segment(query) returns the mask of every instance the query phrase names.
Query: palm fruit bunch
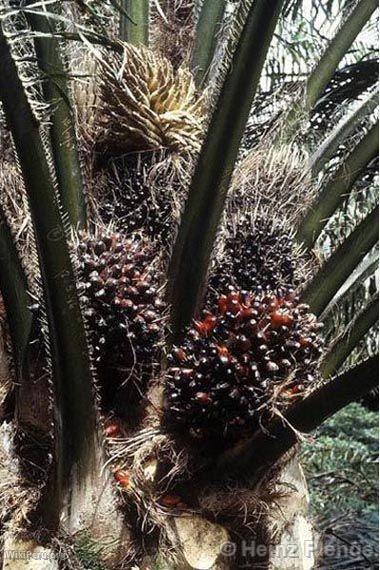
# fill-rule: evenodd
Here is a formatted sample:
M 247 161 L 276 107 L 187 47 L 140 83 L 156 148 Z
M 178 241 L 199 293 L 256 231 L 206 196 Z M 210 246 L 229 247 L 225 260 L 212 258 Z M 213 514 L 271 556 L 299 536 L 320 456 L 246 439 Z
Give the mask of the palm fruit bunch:
M 169 431 L 185 434 L 204 440 L 228 442 L 251 433 L 270 417 L 275 409 L 282 411 L 299 399 L 318 378 L 318 362 L 321 352 L 321 339 L 318 333 L 320 326 L 315 316 L 310 313 L 307 305 L 301 303 L 292 289 L 284 289 L 275 293 L 249 293 L 231 289 L 228 294 L 220 296 L 215 312 L 206 311 L 201 321 L 195 321 L 180 346 L 174 347 L 169 357 L 169 366 L 166 379 L 164 423 Z
M 172 242 L 172 238 L 176 224 L 174 197 L 174 192 L 181 196 L 181 190 L 173 181 L 169 190 L 164 182 L 165 175 L 164 168 L 156 168 L 155 157 L 150 153 L 142 153 L 137 156 L 129 155 L 114 161 L 112 171 L 107 178 L 107 183 L 101 198 L 99 209 L 100 216 L 105 224 L 112 222 L 114 226 L 128 232 L 142 231 L 151 239 L 167 246 Z
M 179 154 L 200 150 L 202 127 L 202 100 L 197 94 L 192 75 L 188 70 L 182 68 L 175 72 L 172 65 L 167 59 L 145 47 L 123 43 L 121 52 L 106 52 L 99 64 L 98 78 L 99 82 L 96 124 L 96 146 L 100 153 L 113 157 L 124 155 L 130 152 L 142 152 L 164 148 Z
M 80 288 L 94 361 L 105 407 L 112 404 L 116 394 L 119 399 L 122 394 L 127 401 L 136 401 L 136 397 L 140 398 L 149 380 L 156 371 L 160 363 L 160 349 L 163 338 L 163 318 L 165 306 L 158 291 L 158 281 L 159 277 L 152 249 L 146 239 L 136 235 L 128 239 L 115 233 L 97 238 L 82 236 L 78 248 Z
M 233 224 L 228 227 L 222 259 L 214 263 L 209 282 L 211 290 L 221 293 L 226 293 L 231 284 L 240 289 L 253 291 L 257 289 L 275 292 L 278 288 L 287 287 L 296 287 L 299 283 L 296 270 L 298 266 L 293 237 L 287 230 L 266 217 L 258 217 L 252 222 L 250 215 L 243 215 Z

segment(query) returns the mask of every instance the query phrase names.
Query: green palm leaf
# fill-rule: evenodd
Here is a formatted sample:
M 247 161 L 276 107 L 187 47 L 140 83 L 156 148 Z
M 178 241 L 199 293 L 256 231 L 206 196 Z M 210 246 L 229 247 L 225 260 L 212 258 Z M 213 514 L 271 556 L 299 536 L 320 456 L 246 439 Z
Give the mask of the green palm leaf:
M 55 35 L 57 31 L 55 22 L 53 18 L 54 10 L 58 11 L 59 4 L 49 5 L 49 15 L 44 15 L 43 4 L 40 15 L 36 10 L 26 11 L 26 16 L 36 36 L 34 42 L 38 61 L 39 69 L 42 73 L 42 84 L 45 101 L 49 103 L 51 108 L 49 132 L 57 182 L 63 210 L 68 213 L 70 221 L 75 228 L 84 227 L 86 223 L 86 210 L 80 161 L 78 153 L 76 136 L 71 98 L 67 78 L 67 74 L 60 50 L 59 42 Z M 33 0 L 29 0 L 28 4 L 33 4 Z
M 345 331 L 333 344 L 324 358 L 321 367 L 322 374 L 326 377 L 336 373 L 363 337 L 367 334 L 370 329 L 378 320 L 379 299 L 377 293 L 355 317 L 352 322 L 348 325 Z
M 302 295 L 304 301 L 309 304 L 315 314 L 320 315 L 350 275 L 362 260 L 367 253 L 374 247 L 378 240 L 379 223 L 378 219 L 379 209 L 377 206 L 355 229 L 332 254 L 313 278 Z

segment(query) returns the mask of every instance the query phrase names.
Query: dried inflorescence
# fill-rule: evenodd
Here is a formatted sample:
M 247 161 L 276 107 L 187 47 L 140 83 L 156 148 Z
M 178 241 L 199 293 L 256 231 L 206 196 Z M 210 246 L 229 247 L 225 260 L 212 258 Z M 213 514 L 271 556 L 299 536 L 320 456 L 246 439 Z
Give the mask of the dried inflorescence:
M 318 334 L 320 326 L 314 315 L 310 314 L 308 306 L 300 303 L 292 290 L 284 290 L 275 294 L 257 294 L 235 291 L 219 298 L 217 311 L 206 312 L 202 321 L 195 321 L 181 345 L 174 348 L 170 356 L 166 382 L 166 399 L 165 422 L 168 429 L 202 439 L 232 440 L 254 430 L 277 409 L 281 411 L 303 396 L 308 387 L 315 382 L 318 376 L 317 365 L 321 350 L 321 340 Z
M 160 363 L 160 352 L 163 339 L 165 305 L 160 296 L 159 289 L 159 274 L 152 249 L 146 239 L 137 236 L 127 239 L 118 234 L 110 234 L 97 239 L 84 236 L 78 246 L 78 252 L 80 265 L 79 270 L 83 300 L 95 365 L 105 401 L 111 404 L 117 390 L 124 386 L 123 393 L 127 399 L 132 399 L 143 392 L 148 381 L 156 371 Z
M 152 26 L 153 38 L 153 44 L 159 52 L 169 59 L 176 69 L 184 62 L 190 60 L 190 54 L 194 36 L 195 12 L 194 0 L 161 0 L 160 4 L 161 10 L 156 13 L 153 9 L 154 26 Z
M 175 72 L 171 63 L 165 58 L 142 46 L 138 47 L 124 43 L 122 53 L 107 53 L 99 63 L 99 93 L 97 125 L 97 149 L 113 157 L 131 152 L 155 150 L 165 148 L 180 154 L 200 150 L 202 127 L 202 102 L 196 92 L 192 74 L 187 70 L 182 68 Z
M 299 254 L 292 235 L 282 226 L 265 217 L 258 217 L 252 220 L 250 215 L 242 215 L 232 223 L 228 224 L 222 258 L 215 261 L 209 282 L 211 289 L 216 291 L 220 294 L 226 293 L 231 284 L 239 289 L 252 290 L 260 290 L 276 292 L 279 287 L 295 287 L 299 284 L 297 271 L 299 265 L 298 260 Z

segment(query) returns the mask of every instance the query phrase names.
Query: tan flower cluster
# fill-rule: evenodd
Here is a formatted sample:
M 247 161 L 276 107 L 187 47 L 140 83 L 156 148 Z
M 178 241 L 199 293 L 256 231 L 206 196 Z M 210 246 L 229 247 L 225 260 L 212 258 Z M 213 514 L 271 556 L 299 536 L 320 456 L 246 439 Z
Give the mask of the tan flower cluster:
M 197 94 L 192 75 L 188 70 L 181 68 L 175 72 L 171 63 L 165 58 L 144 47 L 138 47 L 124 43 L 122 51 L 100 61 L 96 129 L 97 127 L 97 145 L 102 151 L 114 156 L 131 152 L 152 150 L 165 148 L 180 154 L 199 150 L 202 136 L 202 123 L 203 113 L 201 97 Z

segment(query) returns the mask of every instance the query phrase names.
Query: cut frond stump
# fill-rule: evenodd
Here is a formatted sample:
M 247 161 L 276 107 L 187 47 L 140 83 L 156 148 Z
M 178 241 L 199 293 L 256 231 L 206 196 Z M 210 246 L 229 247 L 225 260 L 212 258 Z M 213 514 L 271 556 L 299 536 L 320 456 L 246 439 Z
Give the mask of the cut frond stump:
M 241 438 L 257 429 L 277 411 L 281 412 L 307 393 L 319 378 L 318 367 L 322 341 L 318 333 L 320 325 L 310 312 L 308 306 L 300 303 L 292 290 L 285 290 L 272 294 L 252 294 L 233 290 L 226 296 L 220 296 L 216 311 L 205 313 L 202 320 L 195 321 L 180 346 L 175 347 L 169 357 L 169 367 L 166 378 L 166 405 L 164 421 L 168 430 L 198 439 L 225 442 Z
M 113 158 L 127 153 L 163 149 L 168 149 L 174 153 L 186 154 L 198 151 L 201 143 L 202 125 L 202 102 L 196 91 L 192 75 L 188 70 L 181 68 L 175 72 L 171 63 L 165 58 L 142 46 L 138 47 L 124 43 L 122 53 L 107 53 L 99 62 L 98 72 L 99 90 L 98 89 L 96 150 Z

